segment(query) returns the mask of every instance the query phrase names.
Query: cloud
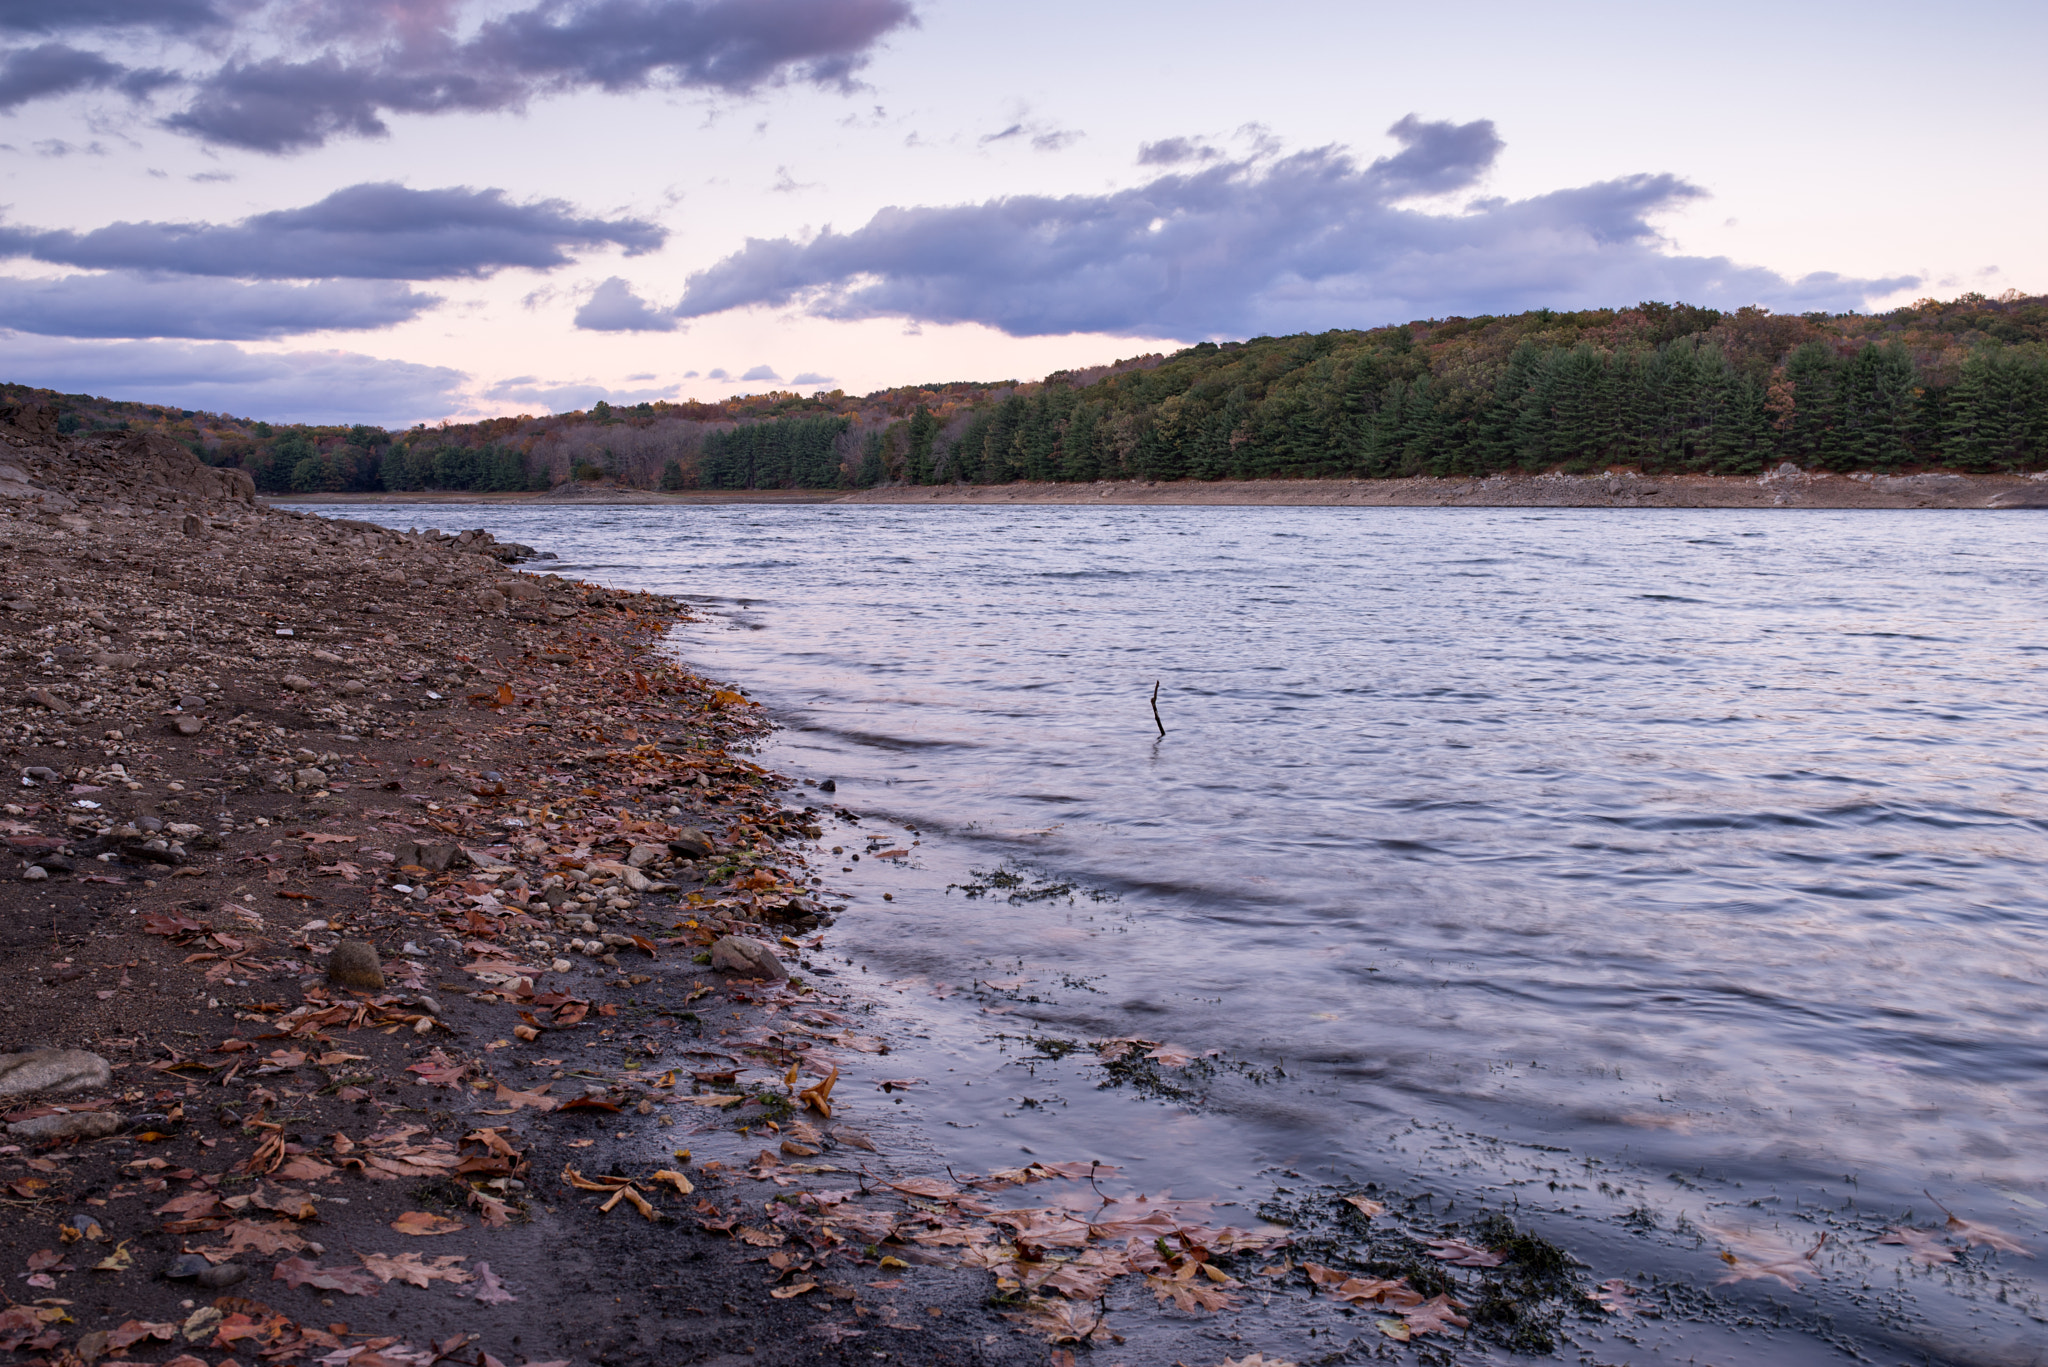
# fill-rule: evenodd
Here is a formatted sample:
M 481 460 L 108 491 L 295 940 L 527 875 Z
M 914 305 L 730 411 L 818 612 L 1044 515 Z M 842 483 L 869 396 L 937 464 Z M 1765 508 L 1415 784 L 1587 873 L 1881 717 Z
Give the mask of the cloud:
M 754 366 L 739 377 L 742 382 L 754 382 L 758 381 L 773 382 L 780 382 L 781 378 L 771 366 L 763 364 Z
M 469 15 L 461 3 L 326 6 L 279 0 L 263 9 L 279 36 L 275 52 L 239 54 L 211 71 L 188 73 L 194 94 L 165 124 L 213 143 L 277 153 L 313 148 L 337 136 L 383 136 L 386 116 L 519 110 L 536 97 L 579 90 L 695 89 L 736 95 L 792 80 L 846 90 L 881 38 L 916 21 L 908 0 L 548 0 L 508 13 Z
M 1220 158 L 1224 154 L 1198 138 L 1174 137 L 1140 145 L 1138 163 L 1142 165 L 1172 166 L 1192 161 L 1204 162 Z
M 226 21 L 208 0 L 6 0 L 0 7 L 0 29 L 28 33 L 47 33 L 129 27 L 181 33 L 218 26 Z
M 188 276 L 167 277 L 117 272 L 50 279 L 0 278 L 0 319 L 16 331 L 55 336 L 94 338 L 176 338 L 218 340 L 261 340 L 320 330 L 378 329 L 406 321 L 442 301 L 394 282 L 322 281 L 309 284 L 243 283 Z
M 981 146 L 1027 138 L 1035 150 L 1047 152 L 1060 151 L 1085 137 L 1084 133 L 1075 130 L 1063 129 L 1040 120 L 1021 118 L 996 132 L 981 136 L 976 142 Z
M 520 376 L 497 383 L 483 392 L 484 398 L 554 413 L 586 410 L 600 400 L 616 405 L 630 405 L 675 397 L 679 386 L 670 385 L 657 388 L 622 390 L 587 382 L 546 382 L 531 376 Z
M 834 377 L 818 374 L 814 372 L 803 372 L 794 377 L 790 382 L 794 386 L 820 386 L 834 383 Z
M 99 55 L 56 43 L 48 43 L 0 55 L 0 111 L 11 110 L 31 100 L 119 84 L 127 70 Z
M 85 232 L 0 226 L 0 256 L 26 256 L 53 263 L 96 269 L 165 270 L 196 274 L 275 279 L 346 277 L 418 280 L 488 276 L 507 266 L 546 270 L 570 263 L 566 248 L 624 247 L 629 256 L 660 247 L 667 231 L 644 220 L 579 217 L 566 201 L 551 199 L 514 203 L 501 190 L 460 187 L 417 191 L 392 183 L 364 183 L 342 189 L 307 207 L 258 214 L 234 224 L 122 222 Z
M 1364 166 L 1344 148 L 1327 147 L 1278 156 L 1258 153 L 1101 195 L 1019 196 L 957 206 L 886 208 L 852 233 L 825 231 L 808 240 L 750 238 L 741 250 L 690 277 L 677 315 L 692 318 L 753 305 L 798 306 L 815 317 L 846 320 L 891 317 L 938 323 L 981 323 L 1017 336 L 1092 332 L 1189 340 L 1372 325 L 1415 317 L 1599 305 L 1653 298 L 1793 308 L 1846 308 L 1913 283 L 1910 277 L 1866 281 L 1819 273 L 1792 281 L 1763 268 L 1670 253 L 1649 220 L 1705 193 L 1672 174 L 1639 174 L 1519 200 L 1479 200 L 1460 212 L 1403 207 L 1403 200 L 1471 188 L 1489 170 L 1502 145 L 1490 122 L 1428 123 L 1410 116 L 1389 130 L 1403 149 Z
M 456 412 L 465 375 L 453 369 L 337 351 L 255 353 L 226 342 L 204 343 L 160 341 L 62 341 L 0 331 L 0 371 L 16 383 L 236 414 L 284 422 L 343 423 L 366 422 L 398 427 Z
M 609 332 L 674 331 L 679 325 L 672 315 L 659 311 L 636 295 L 627 280 L 614 276 L 604 280 L 573 318 L 578 329 Z
M 730 373 L 722 367 L 714 369 L 706 373 L 706 378 L 718 381 L 726 381 L 731 378 Z

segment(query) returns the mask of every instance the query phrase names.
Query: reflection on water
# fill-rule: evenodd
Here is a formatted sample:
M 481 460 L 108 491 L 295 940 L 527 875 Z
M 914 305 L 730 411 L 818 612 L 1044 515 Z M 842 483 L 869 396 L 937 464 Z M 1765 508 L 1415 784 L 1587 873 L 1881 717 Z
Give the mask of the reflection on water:
M 2048 895 L 2043 766 L 2048 523 L 2014 514 L 1700 511 L 949 508 L 371 509 L 378 521 L 476 525 L 562 553 L 565 572 L 697 597 L 711 612 L 679 645 L 705 671 L 741 682 L 789 722 L 774 758 L 785 771 L 838 780 L 838 801 L 926 840 L 898 905 L 859 901 L 840 932 L 878 970 L 966 978 L 963 950 L 1044 984 L 1030 1027 L 1078 1037 L 1138 1034 L 1245 1059 L 1284 1060 L 1298 1088 L 1242 1088 L 1219 1102 L 1245 1154 L 1443 1180 L 1433 1165 L 1493 1191 L 1539 1184 L 1469 1136 L 1590 1156 L 1613 1172 L 1614 1208 L 1754 1199 L 1930 1216 L 1922 1187 L 2040 1244 L 2048 1181 Z M 964 899 L 944 884 L 1007 859 L 1119 898 L 1106 908 Z M 1466 1140 L 1402 1144 L 1388 1136 L 1414 1121 Z M 2023 1314 L 1984 1342 L 2024 1344 Z M 1156 680 L 1168 736 L 1158 737 L 1147 701 Z M 1601 1191 L 1558 1208 L 1600 1213 Z

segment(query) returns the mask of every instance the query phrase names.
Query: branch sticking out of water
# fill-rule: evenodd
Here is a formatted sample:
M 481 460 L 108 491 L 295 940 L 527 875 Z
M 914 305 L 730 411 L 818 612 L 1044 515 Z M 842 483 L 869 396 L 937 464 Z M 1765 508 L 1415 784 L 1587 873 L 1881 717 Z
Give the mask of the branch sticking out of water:
M 1156 724 L 1159 730 L 1160 737 L 1165 738 L 1166 730 L 1160 717 L 1157 701 L 1160 688 L 1160 682 L 1155 680 L 1155 688 L 1150 700 Z

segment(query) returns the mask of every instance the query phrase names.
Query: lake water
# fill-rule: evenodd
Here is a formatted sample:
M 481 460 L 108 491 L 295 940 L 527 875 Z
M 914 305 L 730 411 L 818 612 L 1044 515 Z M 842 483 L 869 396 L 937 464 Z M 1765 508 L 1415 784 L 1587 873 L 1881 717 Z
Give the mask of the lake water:
M 2048 627 L 2048 521 L 2020 513 L 783 506 L 554 508 L 394 506 L 327 510 L 402 526 L 481 527 L 561 554 L 560 572 L 687 596 L 707 611 L 675 644 L 697 668 L 740 685 L 785 722 L 768 761 L 796 777 L 837 780 L 836 800 L 913 853 L 902 870 L 867 859 L 831 877 L 854 898 L 830 938 L 848 972 L 888 981 L 926 1039 L 906 1056 L 940 1074 L 915 1104 L 966 1167 L 1036 1153 L 1117 1157 L 1180 1191 L 1232 1189 L 1289 1170 L 1508 1204 L 1607 1275 L 1714 1281 L 1718 1243 L 1697 1225 L 1763 1230 L 1800 1244 L 1834 1230 L 1823 1283 L 1798 1293 L 1747 1282 L 1723 1294 L 1786 1307 L 1802 1327 L 1749 1343 L 1757 1361 L 1826 1361 L 1841 1333 L 1883 1361 L 2041 1362 L 2048 1332 L 2035 1265 L 2008 1253 L 1925 1270 L 1871 1240 L 1887 1223 L 1939 1221 L 1927 1197 L 2048 1249 Z M 1083 1058 L 1022 1068 L 1024 1035 L 1142 1038 L 1220 1054 L 1200 1105 L 1099 1092 Z M 1670 1360 L 1676 1338 L 1633 1359 Z

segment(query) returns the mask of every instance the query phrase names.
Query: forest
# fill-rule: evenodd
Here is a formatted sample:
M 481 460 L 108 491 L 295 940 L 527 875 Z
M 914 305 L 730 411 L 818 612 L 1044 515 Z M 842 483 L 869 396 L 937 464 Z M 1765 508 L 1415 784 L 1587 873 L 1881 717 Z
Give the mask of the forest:
M 1397 326 L 1203 344 L 1030 381 L 894 387 L 863 396 L 788 392 L 495 419 L 401 430 L 293 426 L 4 385 L 0 393 L 57 401 L 66 430 L 154 427 L 189 445 L 204 461 L 246 468 L 265 492 L 541 491 L 573 479 L 664 489 L 827 488 L 970 482 L 1445 476 L 1630 467 L 1649 473 L 1753 474 L 1782 462 L 1840 471 L 1933 468 L 1986 472 L 2048 468 L 2048 298 L 2008 294 L 1922 301 L 1881 314 L 1789 315 L 1645 302 L 1629 308 L 1424 320 Z

